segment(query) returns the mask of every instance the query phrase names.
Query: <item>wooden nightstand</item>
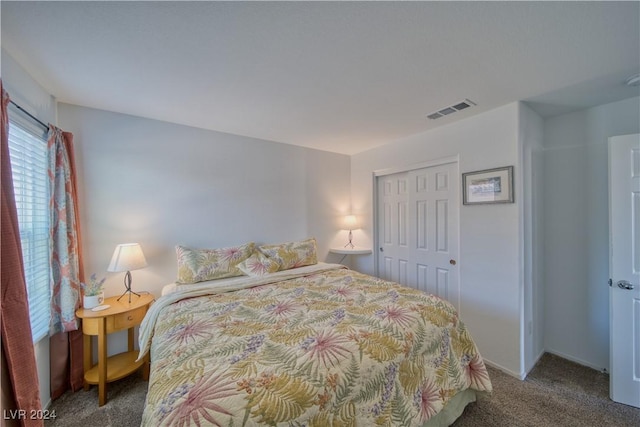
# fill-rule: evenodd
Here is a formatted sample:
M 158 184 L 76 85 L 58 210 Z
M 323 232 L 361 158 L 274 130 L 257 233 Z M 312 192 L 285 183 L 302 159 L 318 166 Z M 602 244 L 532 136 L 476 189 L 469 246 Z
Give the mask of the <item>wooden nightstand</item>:
M 106 384 L 124 377 L 143 367 L 143 378 L 148 381 L 149 371 L 148 355 L 137 363 L 138 351 L 134 349 L 134 328 L 141 323 L 150 305 L 154 300 L 153 295 L 142 295 L 138 297 L 134 296 L 131 303 L 124 297 L 119 303 L 116 296 L 105 299 L 104 304 L 111 307 L 101 311 L 93 311 L 89 309 L 78 309 L 76 315 L 82 319 L 82 329 L 84 336 L 84 387 L 87 391 L 90 384 L 97 384 L 99 389 L 99 406 L 103 406 L 106 402 Z M 128 328 L 128 351 L 107 358 L 107 335 Z M 97 336 L 98 342 L 98 364 L 93 367 L 92 336 Z

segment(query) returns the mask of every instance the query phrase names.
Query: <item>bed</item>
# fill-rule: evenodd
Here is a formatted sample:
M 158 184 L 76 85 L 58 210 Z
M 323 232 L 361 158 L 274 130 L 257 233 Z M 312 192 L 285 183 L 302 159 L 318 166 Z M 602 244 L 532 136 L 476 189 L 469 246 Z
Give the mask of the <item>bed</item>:
M 139 336 L 140 356 L 151 353 L 151 370 L 142 426 L 192 425 L 241 426 L 273 425 L 284 426 L 449 426 L 478 394 L 491 392 L 491 383 L 483 361 L 467 329 L 451 304 L 433 295 L 353 271 L 337 264 L 316 263 L 255 276 L 230 277 L 187 285 L 171 285 L 150 309 L 141 326 Z

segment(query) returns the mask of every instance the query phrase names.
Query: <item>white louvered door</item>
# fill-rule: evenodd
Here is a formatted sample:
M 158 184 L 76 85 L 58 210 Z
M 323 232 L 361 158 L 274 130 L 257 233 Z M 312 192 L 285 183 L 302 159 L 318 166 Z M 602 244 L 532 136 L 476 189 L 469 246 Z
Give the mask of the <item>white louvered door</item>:
M 381 176 L 377 177 L 378 207 L 377 219 L 378 265 L 378 273 L 381 278 L 387 279 L 437 295 L 450 301 L 459 309 L 458 248 L 458 181 L 457 162 Z

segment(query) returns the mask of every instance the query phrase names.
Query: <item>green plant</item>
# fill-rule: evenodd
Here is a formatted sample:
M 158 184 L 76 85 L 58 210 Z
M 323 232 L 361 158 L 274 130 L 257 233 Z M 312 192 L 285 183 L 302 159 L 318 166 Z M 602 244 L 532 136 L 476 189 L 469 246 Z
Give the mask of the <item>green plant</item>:
M 100 295 L 103 291 L 103 285 L 106 279 L 105 277 L 98 281 L 95 273 L 91 275 L 91 276 L 88 284 L 84 283 L 80 283 L 82 288 L 85 296 L 95 296 Z

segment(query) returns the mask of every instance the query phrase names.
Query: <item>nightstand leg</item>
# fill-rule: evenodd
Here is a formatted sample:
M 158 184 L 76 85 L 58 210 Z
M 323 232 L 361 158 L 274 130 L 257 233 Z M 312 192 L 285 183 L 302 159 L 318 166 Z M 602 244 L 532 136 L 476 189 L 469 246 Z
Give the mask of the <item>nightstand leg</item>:
M 91 368 L 93 363 L 92 356 L 92 339 L 90 335 L 83 335 L 83 366 L 84 370 L 83 377 L 83 382 L 84 390 L 87 391 L 89 390 L 90 386 L 85 377 L 84 376 Z
M 106 318 L 102 318 L 99 323 L 98 336 L 98 360 L 99 382 L 98 386 L 99 390 L 99 406 L 103 406 L 106 402 L 106 390 L 107 368 L 107 345 L 106 322 Z
M 128 351 L 130 352 L 134 350 L 134 328 L 129 328 L 128 331 Z

